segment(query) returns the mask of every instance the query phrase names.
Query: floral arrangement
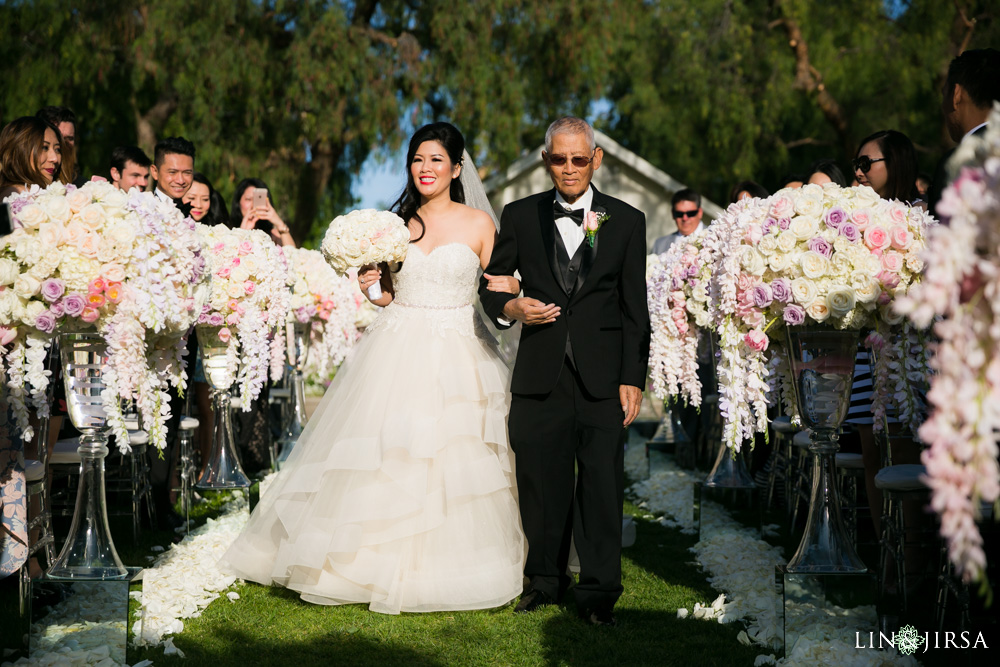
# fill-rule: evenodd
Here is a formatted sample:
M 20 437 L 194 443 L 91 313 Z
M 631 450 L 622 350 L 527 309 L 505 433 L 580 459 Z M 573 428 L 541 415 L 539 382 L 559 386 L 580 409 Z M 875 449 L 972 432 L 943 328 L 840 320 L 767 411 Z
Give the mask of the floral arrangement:
M 930 345 L 933 374 L 927 397 L 931 414 L 919 431 L 920 438 L 931 446 L 922 455 L 932 496 L 931 505 L 941 518 L 941 534 L 947 539 L 949 557 L 965 581 L 984 580 L 986 557 L 977 523 L 983 502 L 996 504 L 1000 495 L 1000 468 L 995 434 L 1000 428 L 1000 331 L 996 325 L 1000 314 L 1000 118 L 1000 104 L 995 104 L 985 135 L 965 137 L 951 165 L 960 172 L 943 194 L 937 210 L 949 219 L 949 224 L 932 229 L 923 256 L 928 265 L 923 280 L 895 305 L 898 312 L 907 315 L 919 327 L 932 326 L 937 342 Z
M 338 275 L 325 260 L 319 251 L 304 249 L 286 249 L 289 261 L 291 289 L 291 299 L 288 321 L 310 325 L 310 349 L 307 359 L 307 373 L 316 374 L 321 377 L 329 376 L 344 359 L 359 336 L 355 324 L 358 307 L 355 294 L 360 298 L 356 282 L 348 277 Z
M 344 274 L 350 269 L 383 262 L 399 262 L 405 259 L 410 239 L 409 232 L 403 220 L 391 212 L 372 209 L 361 209 L 335 218 L 329 226 L 321 245 L 321 250 L 325 258 L 338 273 Z
M 40 417 L 48 416 L 47 389 L 49 379 L 43 363 L 53 334 L 60 329 L 95 329 L 107 341 L 108 367 L 103 377 L 107 387 L 103 394 L 109 424 L 123 450 L 129 449 L 120 398 L 133 399 L 153 445 L 163 448 L 166 438 L 165 423 L 169 416 L 169 385 L 181 386 L 186 378 L 183 361 L 184 338 L 199 314 L 204 296 L 205 262 L 192 220 L 184 218 L 173 204 L 162 202 L 150 193 L 124 193 L 104 181 L 91 181 L 80 188 L 54 183 L 44 189 L 35 186 L 23 193 L 9 197 L 15 229 L 0 244 L 0 322 L 10 401 L 25 440 L 32 436 L 27 414 L 26 392 Z
M 271 334 L 280 327 L 284 327 L 289 311 L 291 294 L 287 286 L 289 272 L 285 255 L 271 240 L 267 234 L 259 230 L 230 229 L 223 226 L 207 226 L 198 224 L 198 234 L 206 248 L 211 279 L 209 299 L 198 320 L 198 324 L 219 328 L 218 339 L 226 348 L 228 377 L 239 384 L 245 412 L 250 410 L 252 400 L 258 397 L 270 369 L 271 380 L 281 379 L 284 370 L 285 336 Z

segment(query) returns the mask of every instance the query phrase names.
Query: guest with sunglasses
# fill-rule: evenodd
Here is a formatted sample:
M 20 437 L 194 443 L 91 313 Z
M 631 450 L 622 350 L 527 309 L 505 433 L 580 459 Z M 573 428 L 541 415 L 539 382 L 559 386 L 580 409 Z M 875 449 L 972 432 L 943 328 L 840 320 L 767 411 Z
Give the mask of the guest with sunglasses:
M 915 148 L 909 138 L 900 132 L 893 130 L 885 130 L 874 133 L 862 140 L 852 165 L 859 185 L 872 187 L 881 198 L 905 202 L 910 205 L 926 207 L 925 203 L 920 201 L 916 188 L 918 165 Z
M 661 254 L 666 252 L 676 241 L 684 237 L 700 234 L 704 230 L 705 226 L 702 221 L 703 213 L 700 194 L 689 188 L 685 188 L 676 192 L 672 199 L 672 215 L 677 228 L 676 232 L 659 238 L 654 242 L 652 254 Z

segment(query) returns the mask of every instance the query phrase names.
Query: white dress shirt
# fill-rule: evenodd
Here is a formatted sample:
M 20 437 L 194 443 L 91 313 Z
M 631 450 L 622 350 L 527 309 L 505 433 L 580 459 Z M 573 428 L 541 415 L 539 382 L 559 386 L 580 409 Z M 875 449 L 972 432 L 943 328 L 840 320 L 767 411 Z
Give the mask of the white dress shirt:
M 567 216 L 555 218 L 555 224 L 566 248 L 569 258 L 573 256 L 585 239 L 585 232 L 582 225 L 577 225 L 573 219 Z M 572 210 L 584 209 L 584 220 L 591 210 L 593 198 L 593 189 L 589 185 L 587 190 L 574 204 L 568 204 L 557 190 L 555 196 L 555 201 L 565 208 Z
M 980 128 L 982 128 L 988 124 L 987 122 L 984 122 L 971 129 L 965 134 L 963 138 L 973 134 L 977 132 Z
M 154 195 L 160 199 L 174 204 L 174 199 L 172 198 L 164 192 L 157 186 L 154 190 Z

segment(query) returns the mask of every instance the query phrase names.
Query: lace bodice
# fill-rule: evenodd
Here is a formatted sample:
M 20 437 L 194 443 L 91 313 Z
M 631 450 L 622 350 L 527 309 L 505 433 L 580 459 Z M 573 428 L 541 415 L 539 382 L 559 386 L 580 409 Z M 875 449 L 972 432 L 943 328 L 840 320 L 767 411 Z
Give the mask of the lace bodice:
M 480 259 L 472 249 L 463 243 L 456 242 L 444 244 L 427 253 L 412 243 L 401 269 L 392 275 L 396 296 L 367 330 L 375 330 L 405 326 L 427 326 L 437 333 L 455 329 L 464 335 L 475 336 L 489 335 L 473 306 L 476 296 Z

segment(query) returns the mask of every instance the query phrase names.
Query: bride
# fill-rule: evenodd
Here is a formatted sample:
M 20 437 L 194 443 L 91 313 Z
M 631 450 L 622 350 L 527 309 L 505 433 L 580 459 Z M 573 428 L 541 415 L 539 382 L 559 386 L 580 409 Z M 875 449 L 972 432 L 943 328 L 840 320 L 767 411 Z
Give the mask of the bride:
M 395 273 L 372 267 L 358 275 L 363 291 L 380 279 L 384 295 L 373 303 L 385 307 L 334 380 L 287 461 L 253 513 L 245 529 L 222 558 L 223 567 L 243 579 L 295 589 L 305 601 L 320 604 L 368 603 L 372 611 L 389 613 L 492 608 L 503 605 L 522 593 L 522 573 L 526 547 L 517 507 L 513 457 L 508 446 L 506 424 L 509 372 L 474 308 L 479 270 L 488 265 L 497 229 L 492 215 L 465 205 L 469 183 L 489 208 L 472 164 L 463 165 L 464 139 L 456 128 L 445 122 L 420 127 L 409 142 L 407 187 L 394 207 L 410 228 L 411 244 L 403 267 Z M 490 279 L 491 290 L 518 292 L 517 280 L 501 276 Z

